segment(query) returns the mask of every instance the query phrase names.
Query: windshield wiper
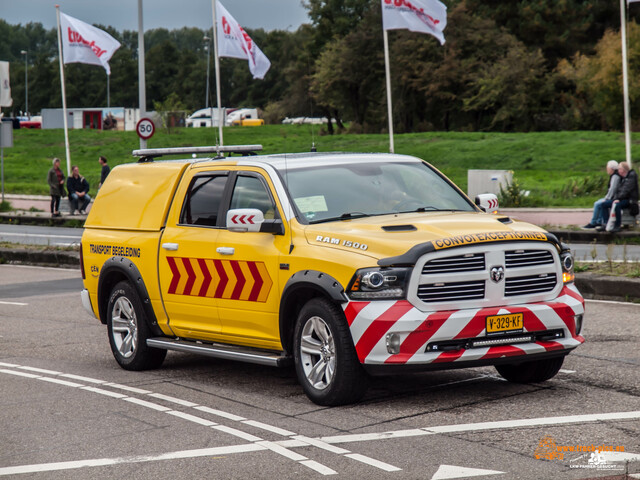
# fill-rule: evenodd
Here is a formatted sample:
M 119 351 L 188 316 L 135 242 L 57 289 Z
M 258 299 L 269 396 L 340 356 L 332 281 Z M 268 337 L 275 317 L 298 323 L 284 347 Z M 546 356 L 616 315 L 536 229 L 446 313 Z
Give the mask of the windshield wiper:
M 365 217 L 371 216 L 373 214 L 369 214 L 361 212 L 346 212 L 338 216 L 326 218 L 314 221 L 309 222 L 310 224 L 314 224 L 327 222 L 341 220 L 346 220 Z

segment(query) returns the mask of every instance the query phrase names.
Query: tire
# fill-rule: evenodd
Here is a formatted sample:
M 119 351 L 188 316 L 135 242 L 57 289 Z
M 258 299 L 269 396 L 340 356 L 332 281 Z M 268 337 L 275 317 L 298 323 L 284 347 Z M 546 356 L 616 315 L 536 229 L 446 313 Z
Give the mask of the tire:
M 121 281 L 112 289 L 107 307 L 107 323 L 109 340 L 112 352 L 119 365 L 124 369 L 138 371 L 157 368 L 161 366 L 166 356 L 166 350 L 147 347 L 146 340 L 151 336 L 142 304 L 137 293 L 128 281 Z
M 306 303 L 299 314 L 294 333 L 294 355 L 297 377 L 309 399 L 320 406 L 337 406 L 356 402 L 362 398 L 368 388 L 368 377 L 357 357 L 350 332 L 342 310 L 327 299 L 315 298 Z
M 509 382 L 518 383 L 534 383 L 546 381 L 554 377 L 562 367 L 565 356 L 516 364 L 496 365 L 495 367 L 499 374 Z

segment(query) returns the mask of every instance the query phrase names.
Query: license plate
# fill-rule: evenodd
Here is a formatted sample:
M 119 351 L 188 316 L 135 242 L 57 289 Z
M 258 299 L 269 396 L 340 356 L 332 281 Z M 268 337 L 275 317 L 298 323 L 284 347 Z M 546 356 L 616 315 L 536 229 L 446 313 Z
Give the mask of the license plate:
M 487 334 L 496 333 L 518 331 L 523 331 L 523 313 L 513 313 L 515 314 L 495 315 L 486 317 L 486 330 Z

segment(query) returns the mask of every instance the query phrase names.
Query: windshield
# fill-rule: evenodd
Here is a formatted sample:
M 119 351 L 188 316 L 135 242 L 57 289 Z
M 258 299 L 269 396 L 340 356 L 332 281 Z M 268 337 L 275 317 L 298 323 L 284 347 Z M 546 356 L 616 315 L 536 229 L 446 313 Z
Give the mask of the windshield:
M 368 163 L 334 164 L 291 169 L 284 175 L 291 195 L 298 210 L 307 222 L 313 223 L 403 212 L 454 211 L 475 211 L 474 207 L 442 177 L 426 164 L 418 162 L 376 162 Z

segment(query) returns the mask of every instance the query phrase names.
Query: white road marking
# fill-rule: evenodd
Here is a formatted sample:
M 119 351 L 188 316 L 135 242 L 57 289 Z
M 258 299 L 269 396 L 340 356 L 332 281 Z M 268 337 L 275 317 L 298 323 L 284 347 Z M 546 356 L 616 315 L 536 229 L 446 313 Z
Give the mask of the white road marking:
M 307 460 L 307 457 L 292 451 L 276 443 L 268 441 L 260 441 L 255 444 L 260 445 L 270 450 L 294 461 L 298 462 L 303 460 Z
M 216 425 L 212 427 L 212 428 L 223 432 L 243 439 L 247 441 L 254 442 L 262 441 L 263 439 L 240 430 L 230 427 L 223 425 Z
M 125 397 L 123 400 L 142 406 L 158 411 L 167 412 L 171 410 L 170 408 L 154 403 L 132 397 Z
M 80 376 L 72 374 L 62 374 L 59 376 L 66 378 L 68 378 L 80 381 L 97 384 L 104 384 L 108 382 L 106 382 L 102 380 L 95 379 L 88 377 Z
M 600 303 L 607 304 L 621 305 L 634 306 L 638 307 L 640 304 L 631 302 L 616 301 L 610 300 L 585 299 L 586 302 Z
M 473 477 L 478 476 L 504 474 L 505 472 L 490 470 L 470 468 L 450 465 L 440 465 L 439 469 L 435 473 L 431 480 L 442 480 Z
M 40 376 L 34 374 L 30 374 L 25 372 L 15 371 L 3 369 L 0 369 L 0 372 L 23 377 L 35 379 L 40 378 Z
M 337 472 L 315 461 L 311 460 L 304 460 L 299 463 L 323 475 L 332 475 L 337 474 Z
M 324 475 L 332 475 L 338 473 L 330 468 L 295 452 L 275 442 L 266 441 L 260 438 L 239 430 L 217 424 L 201 417 L 174 410 L 159 404 L 94 387 L 80 384 L 57 378 L 48 377 L 12 370 L 2 370 L 2 372 L 29 378 L 36 379 L 71 387 L 79 387 L 84 390 L 123 400 L 155 410 L 167 413 L 176 417 L 218 430 L 252 442 L 248 445 L 260 446 L 262 450 L 266 449 L 297 462 L 306 467 Z M 106 386 L 151 396 L 166 401 L 197 409 L 202 412 L 209 413 L 237 421 L 284 436 L 292 436 L 296 433 L 257 421 L 247 420 L 242 417 L 195 404 L 195 403 L 162 394 L 158 394 L 145 390 L 113 383 L 108 383 L 95 379 L 89 379 L 91 383 L 99 383 Z M 9 474 L 70 469 L 91 466 L 111 465 L 113 460 L 117 463 L 130 463 L 152 457 L 126 457 L 130 460 L 114 459 L 103 459 L 73 462 L 64 462 L 31 466 L 13 467 L 6 469 L 0 469 L 0 476 Z M 53 371 L 8 364 L 1 365 L 11 365 L 16 368 L 35 371 L 68 378 L 72 375 Z M 159 461 L 181 452 L 175 452 L 168 454 L 153 457 Z M 188 458 L 183 455 L 174 458 Z M 371 459 L 374 465 L 376 460 Z M 82 377 L 72 376 L 77 379 Z
M 163 400 L 173 403 L 174 403 L 187 407 L 196 407 L 198 404 L 169 396 L 158 393 L 149 393 L 149 396 Z
M 574 370 L 560 369 L 559 372 L 561 373 L 568 374 L 572 374 L 577 372 Z
M 61 372 L 38 368 L 25 366 L 20 366 L 17 368 L 24 370 L 40 373 L 45 374 L 57 376 L 57 375 L 61 375 Z
M 109 458 L 40 464 L 8 467 L 0 468 L 0 476 L 77 469 L 85 467 L 111 466 L 113 465 L 130 464 L 170 460 L 213 456 L 228 455 L 236 453 L 242 453 L 260 451 L 266 448 L 254 442 L 249 444 L 236 445 L 193 450 L 188 450 L 164 453 L 159 455 L 139 456 Z
M 4 305 L 23 306 L 28 306 L 28 303 L 16 302 L 0 301 L 0 304 Z
M 203 418 L 188 414 L 183 412 L 173 410 L 166 413 L 183 419 L 189 421 L 202 425 L 207 426 L 214 426 L 218 424 L 210 421 Z
M 243 417 L 239 416 L 218 410 L 214 409 L 204 406 L 198 406 L 194 409 L 204 412 L 231 420 L 236 421 L 242 421 L 247 420 Z
M 38 380 L 40 380 L 48 382 L 76 388 L 83 387 L 84 385 L 78 383 L 72 382 L 66 380 L 62 380 L 57 378 L 43 377 L 39 377 Z
M 260 422 L 252 420 L 243 420 L 241 423 L 255 427 L 261 429 L 284 436 L 294 436 L 296 433 L 292 432 Z
M 541 426 L 565 424 L 578 424 L 605 421 L 619 421 L 640 419 L 640 411 L 631 411 L 627 412 L 616 412 L 581 415 L 510 420 L 502 421 L 427 427 L 416 429 L 401 430 L 367 434 L 349 434 L 321 438 L 322 441 L 333 444 L 365 441 L 380 440 L 410 436 L 439 434 L 446 433 L 456 433 L 474 431 L 493 430 Z
M 353 453 L 345 455 L 345 456 L 352 459 L 383 470 L 389 472 L 397 471 L 401 471 L 401 469 L 392 465 L 371 458 L 360 454 Z
M 105 383 L 104 386 L 107 386 L 127 391 L 134 393 L 143 394 L 149 394 L 153 392 L 151 392 L 147 390 L 137 388 L 119 384 L 113 383 Z
M 119 399 L 126 398 L 126 395 L 115 392 L 114 392 L 94 387 L 86 386 L 81 389 L 86 390 L 92 392 Z

